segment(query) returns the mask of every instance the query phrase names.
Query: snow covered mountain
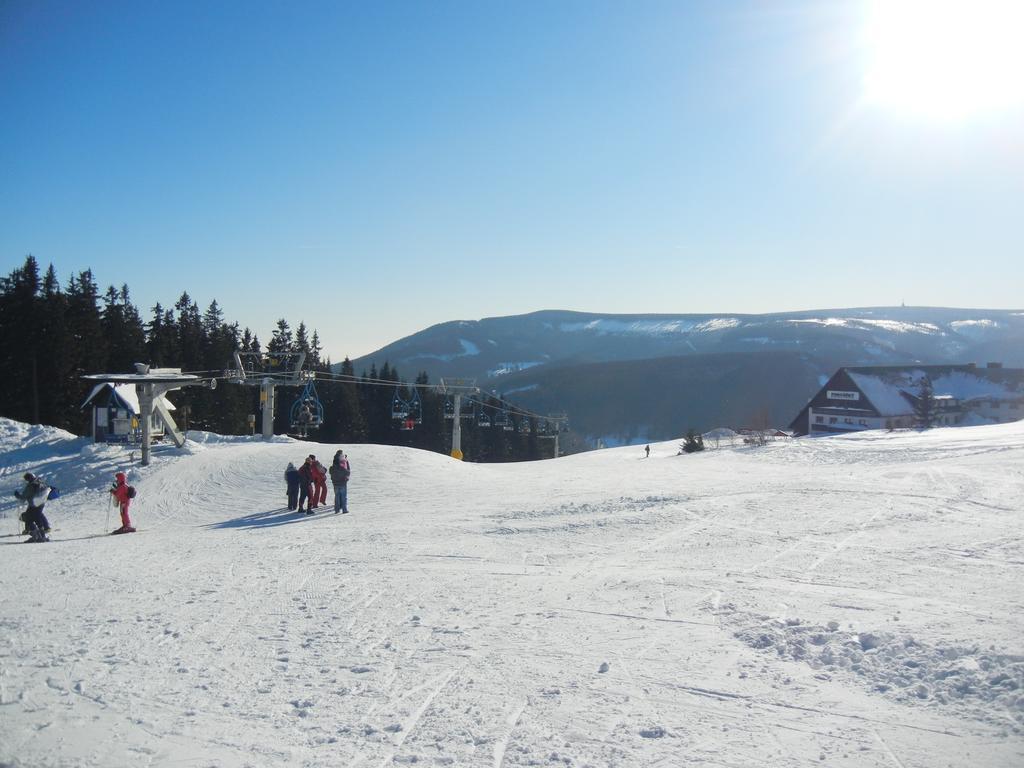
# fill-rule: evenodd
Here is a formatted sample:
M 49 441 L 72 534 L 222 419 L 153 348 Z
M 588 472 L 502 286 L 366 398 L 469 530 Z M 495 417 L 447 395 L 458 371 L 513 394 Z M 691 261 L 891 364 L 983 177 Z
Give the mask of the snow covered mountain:
M 338 446 L 191 433 L 185 448 L 160 447 L 147 469 L 129 464 L 127 452 L 53 430 L 0 419 L 0 477 L 9 490 L 31 469 L 63 490 L 46 509 L 56 528 L 52 544 L 22 545 L 13 505 L 5 510 L 0 596 L 0 765 L 434 766 L 617 765 L 1008 767 L 1024 763 L 1024 595 L 1016 585 L 1024 557 L 1024 423 L 791 441 L 677 457 L 677 441 L 653 445 L 649 460 L 632 447 L 526 464 L 472 465 L 409 448 L 345 445 L 353 464 L 349 516 L 299 516 L 284 509 L 283 467 L 310 452 L 329 457 Z M 140 491 L 132 509 L 139 534 L 109 537 L 107 483 L 119 468 Z
M 483 389 L 509 394 L 525 406 L 549 412 L 568 412 L 573 424 L 585 436 L 624 441 L 668 438 L 691 426 L 702 429 L 723 425 L 739 427 L 766 412 L 772 424 L 786 425 L 819 387 L 839 366 L 923 362 L 933 364 L 999 361 L 1009 366 L 1024 365 L 1024 311 L 899 307 L 810 311 L 763 315 L 603 315 L 558 311 L 440 324 L 354 361 L 357 373 L 387 361 L 409 379 L 423 369 L 435 380 L 442 376 L 475 378 Z M 729 397 L 720 396 L 724 385 Z
M 842 358 L 850 364 L 892 363 L 928 360 L 935 362 L 965 362 L 991 359 L 1024 366 L 1024 311 L 897 307 L 885 308 L 819 310 L 765 315 L 605 315 L 551 310 L 522 315 L 443 323 L 421 331 L 353 361 L 357 371 L 387 361 L 409 377 L 424 369 L 433 377 L 460 376 L 494 381 L 511 373 L 539 367 L 575 363 L 611 362 L 680 355 L 784 350 L 831 358 Z

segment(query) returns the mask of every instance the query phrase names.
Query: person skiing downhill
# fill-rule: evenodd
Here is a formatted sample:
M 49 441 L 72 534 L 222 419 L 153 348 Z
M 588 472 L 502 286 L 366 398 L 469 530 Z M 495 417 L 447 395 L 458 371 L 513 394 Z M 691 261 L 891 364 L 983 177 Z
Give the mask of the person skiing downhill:
M 299 488 L 302 481 L 301 475 L 295 467 L 293 463 L 289 462 L 284 474 L 287 485 L 287 508 L 292 511 L 296 510 L 298 505 Z
M 26 483 L 21 491 L 15 491 L 15 497 L 27 502 L 28 506 L 20 518 L 25 524 L 25 531 L 30 537 L 25 543 L 50 541 L 47 534 L 50 530 L 50 524 L 42 511 L 51 489 L 32 473 L 28 472 L 23 477 Z
M 113 486 L 110 490 L 111 494 L 118 502 L 122 525 L 120 528 L 111 533 L 116 534 L 135 532 L 136 530 L 131 524 L 128 510 L 131 500 L 134 495 L 134 489 L 127 485 L 125 473 L 119 472 L 115 474 L 115 482 Z
M 650 445 L 646 445 L 645 448 L 645 458 L 648 458 L 650 453 Z
M 334 504 L 334 510 L 335 514 L 341 513 L 348 514 L 347 499 L 347 485 L 351 472 L 350 465 L 344 453 L 339 450 L 335 455 L 330 470 L 330 476 L 335 493 Z

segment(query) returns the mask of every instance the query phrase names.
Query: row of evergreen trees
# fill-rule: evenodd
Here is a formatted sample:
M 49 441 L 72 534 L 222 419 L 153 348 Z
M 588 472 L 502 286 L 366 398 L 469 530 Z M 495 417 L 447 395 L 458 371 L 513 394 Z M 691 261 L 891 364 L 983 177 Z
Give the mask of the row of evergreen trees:
M 420 388 L 423 422 L 410 431 L 402 431 L 391 413 L 395 388 L 380 381 L 403 385 L 399 372 L 386 363 L 357 377 L 347 357 L 341 365 L 342 381 L 331 375 L 331 360 L 324 356 L 318 335 L 300 322 L 295 329 L 284 319 L 279 320 L 265 348 L 251 330 L 229 322 L 215 299 L 203 312 L 186 291 L 170 308 L 156 303 L 147 322 L 131 300 L 127 284 L 101 293 L 91 269 L 73 274 L 62 288 L 52 263 L 42 276 L 36 259 L 29 255 L 22 266 L 0 280 L 0 361 L 4 374 L 4 395 L 0 400 L 0 415 L 28 423 L 53 425 L 78 434 L 88 434 L 90 410 L 81 407 L 93 384 L 81 377 L 90 373 L 132 372 L 134 362 L 147 362 L 154 367 L 174 367 L 206 377 L 234 368 L 233 353 L 237 350 L 258 353 L 306 352 L 306 367 L 321 374 L 315 383 L 325 412 L 324 423 L 309 437 L 320 442 L 401 444 L 446 453 L 451 449 L 451 421 L 444 418 L 444 395 Z M 251 430 L 249 416 L 260 412 L 258 388 L 223 383 L 214 391 L 194 386 L 172 393 L 180 427 L 244 435 Z M 537 423 L 532 418 L 511 431 L 479 427 L 476 420 L 463 420 L 462 449 L 467 459 L 478 461 L 515 461 L 551 456 L 550 442 L 539 440 Z M 300 388 L 278 387 L 274 433 L 288 433 L 291 403 L 300 396 Z M 425 372 L 415 378 L 416 384 L 430 384 Z M 496 409 L 502 404 L 492 398 L 488 403 Z

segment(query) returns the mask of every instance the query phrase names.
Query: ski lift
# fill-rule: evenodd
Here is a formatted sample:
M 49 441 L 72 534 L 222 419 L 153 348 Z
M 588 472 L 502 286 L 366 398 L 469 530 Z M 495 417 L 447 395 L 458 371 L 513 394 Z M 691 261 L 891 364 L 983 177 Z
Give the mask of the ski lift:
M 293 404 L 290 413 L 290 428 L 301 437 L 307 437 L 309 430 L 318 428 L 323 424 L 324 412 L 323 406 L 318 397 L 313 379 L 309 379 L 302 392 Z
M 400 422 L 399 429 L 403 431 L 411 431 L 418 424 L 422 423 L 422 404 L 418 390 L 414 388 L 411 399 L 407 400 L 403 398 L 400 387 L 396 387 L 395 393 L 392 400 L 392 418 Z
M 501 425 L 505 431 L 509 431 L 510 432 L 515 430 L 515 425 L 511 417 L 508 412 L 503 410 L 501 414 L 503 418 Z
M 530 422 L 528 417 L 521 417 L 519 424 L 519 430 L 521 434 L 529 434 L 531 430 L 530 429 Z
M 449 396 L 444 403 L 444 419 L 455 419 L 455 410 L 453 398 Z
M 488 428 L 491 426 L 491 420 L 489 415 L 481 408 L 477 422 L 477 427 Z
M 392 400 L 392 418 L 396 420 L 404 420 L 408 418 L 409 414 L 409 405 L 402 397 L 399 387 L 396 387 Z
M 509 420 L 508 412 L 504 409 L 499 409 L 492 419 L 492 423 L 494 427 L 508 428 Z
M 466 419 L 474 419 L 476 415 L 476 402 L 468 398 L 464 398 L 461 404 L 461 409 L 460 417 Z

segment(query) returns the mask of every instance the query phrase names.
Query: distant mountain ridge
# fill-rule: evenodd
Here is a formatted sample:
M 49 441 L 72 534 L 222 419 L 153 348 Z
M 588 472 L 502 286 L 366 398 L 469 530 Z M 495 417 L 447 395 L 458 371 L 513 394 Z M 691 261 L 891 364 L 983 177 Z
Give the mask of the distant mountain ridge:
M 769 403 L 749 382 L 749 401 L 769 410 L 775 423 L 785 423 L 814 391 L 804 391 L 839 366 L 908 363 L 955 363 L 999 361 L 1009 366 L 1024 366 L 1024 311 L 917 307 L 883 307 L 815 310 L 765 314 L 605 314 L 547 310 L 522 315 L 440 323 L 353 361 L 357 373 L 387 362 L 408 379 L 425 370 L 433 381 L 443 377 L 474 378 L 485 391 L 516 392 L 515 399 L 569 412 L 590 436 L 654 435 L 660 430 L 654 415 L 638 404 L 625 403 L 614 420 L 597 417 L 603 403 L 614 401 L 630 371 L 629 361 L 664 361 L 642 366 L 650 392 L 663 392 L 679 384 L 678 377 L 685 368 L 692 409 L 678 403 L 676 412 L 685 411 L 683 421 L 694 427 L 739 426 L 740 412 L 714 408 L 714 390 L 723 387 L 722 378 L 709 377 L 705 394 L 693 380 L 703 363 L 722 375 L 747 376 L 754 370 L 770 373 L 775 394 Z M 744 401 L 742 386 L 729 396 L 735 403 Z M 712 417 L 733 419 L 733 424 L 716 423 Z M 584 376 L 588 397 L 579 398 Z

